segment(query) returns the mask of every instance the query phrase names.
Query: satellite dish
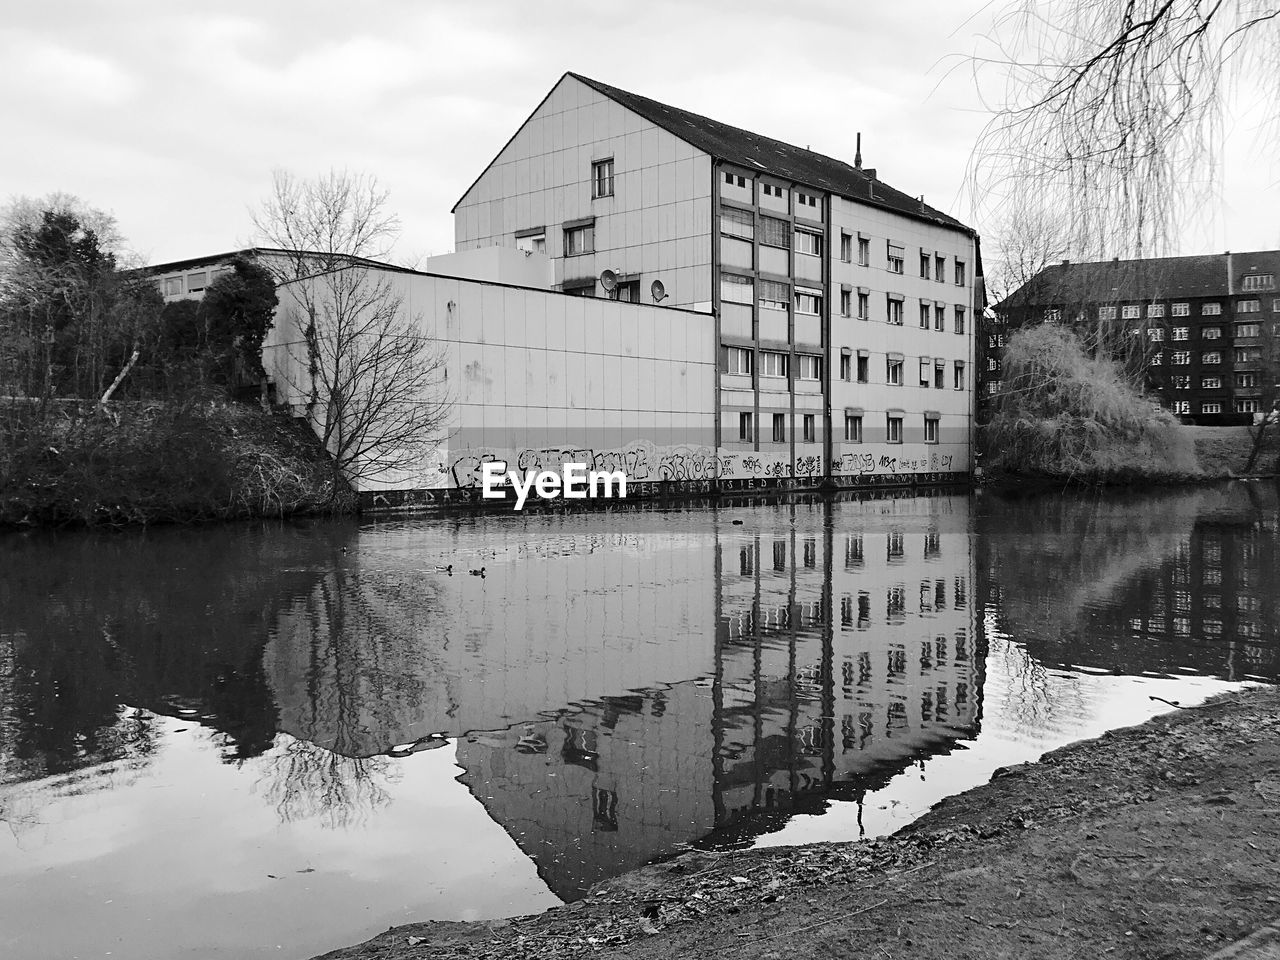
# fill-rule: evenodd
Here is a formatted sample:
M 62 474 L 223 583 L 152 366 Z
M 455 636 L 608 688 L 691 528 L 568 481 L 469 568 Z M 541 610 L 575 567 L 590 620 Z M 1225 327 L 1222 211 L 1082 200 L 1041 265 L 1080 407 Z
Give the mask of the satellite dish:
M 651 295 L 654 302 L 660 302 L 666 298 L 665 285 L 659 280 L 654 280 L 651 286 Z
M 602 287 L 607 293 L 611 293 L 616 289 L 618 281 L 616 272 L 612 270 L 606 269 L 600 274 L 599 281 Z

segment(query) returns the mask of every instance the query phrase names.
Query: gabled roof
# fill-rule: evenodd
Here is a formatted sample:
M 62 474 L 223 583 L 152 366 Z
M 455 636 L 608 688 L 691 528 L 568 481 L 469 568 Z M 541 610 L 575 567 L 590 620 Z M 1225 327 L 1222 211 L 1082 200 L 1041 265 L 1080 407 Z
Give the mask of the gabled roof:
M 331 255 L 313 251 L 292 251 L 281 248 L 261 247 L 250 247 L 223 253 L 151 265 L 140 268 L 140 272 L 148 274 L 190 270 L 227 262 L 239 257 L 253 258 L 260 257 L 286 257 L 293 256 L 322 257 L 331 256 L 364 266 L 391 269 L 399 269 L 396 265 L 370 259 L 337 254 Z
M 877 179 L 871 171 L 777 140 L 757 134 L 611 86 L 573 72 L 567 72 L 552 90 L 568 76 L 586 85 L 717 160 L 728 162 L 813 188 L 836 194 L 860 203 L 892 211 L 908 217 L 950 227 L 976 236 L 972 228 Z M 454 211 L 492 164 L 492 160 L 453 207 Z
M 875 178 L 870 172 L 833 158 L 733 126 L 614 87 L 570 71 L 571 76 L 716 159 L 732 163 L 842 196 L 860 203 L 891 210 L 902 215 L 951 227 L 970 233 L 974 231 L 956 219 L 931 207 Z
M 1148 259 L 1056 264 L 1045 268 L 995 307 L 1002 310 L 1033 306 L 1079 304 L 1127 299 L 1141 301 L 1219 296 L 1229 295 L 1228 256 L 1223 254 Z

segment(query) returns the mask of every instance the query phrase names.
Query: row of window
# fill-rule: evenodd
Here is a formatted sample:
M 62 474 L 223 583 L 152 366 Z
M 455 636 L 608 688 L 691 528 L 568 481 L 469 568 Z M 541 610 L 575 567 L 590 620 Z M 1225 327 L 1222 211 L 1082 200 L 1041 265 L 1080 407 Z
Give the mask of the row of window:
M 776 351 L 760 350 L 759 355 L 760 377 L 768 379 L 787 379 L 790 369 L 790 355 Z M 867 352 L 861 350 L 856 357 L 846 351 L 840 358 L 840 379 L 852 383 L 856 365 L 856 380 L 860 383 L 869 383 L 870 356 Z M 943 358 L 920 357 L 919 362 L 919 386 L 945 389 L 947 361 Z M 724 373 L 751 376 L 754 368 L 754 351 L 749 348 L 729 346 L 725 348 Z M 822 377 L 822 357 L 806 354 L 797 354 L 797 380 L 821 381 Z M 885 383 L 891 385 L 904 385 L 905 359 L 900 355 L 891 354 L 886 357 Z M 965 390 L 965 361 L 952 361 L 952 387 L 956 390 Z
M 1260 383 L 1260 374 L 1256 371 L 1242 371 L 1234 374 L 1233 381 L 1236 388 L 1245 389 L 1257 388 Z M 1169 378 L 1170 387 L 1175 390 L 1188 390 L 1192 388 L 1192 378 L 1188 375 L 1174 375 Z M 1200 389 L 1209 390 L 1223 389 L 1223 378 L 1219 376 L 1207 376 L 1200 379 Z
M 1261 333 L 1261 325 L 1257 323 L 1240 323 L 1234 325 L 1234 337 L 1239 338 L 1259 337 Z M 1205 326 L 1200 329 L 1200 338 L 1206 340 L 1221 339 L 1223 328 L 1219 326 Z M 1185 341 L 1190 339 L 1190 327 L 1173 327 L 1170 332 L 1172 341 Z M 1162 342 L 1165 338 L 1165 329 L 1156 327 L 1147 329 L 1148 338 L 1153 342 Z M 1280 328 L 1275 331 L 1280 334 Z
M 844 420 L 844 442 L 863 443 L 863 424 L 864 418 L 862 414 L 846 413 Z M 903 443 L 903 414 L 889 412 L 886 416 L 886 441 L 890 443 Z M 753 412 L 745 411 L 739 413 L 739 440 L 748 443 L 756 443 L 755 419 Z M 787 413 L 772 413 L 772 441 L 776 443 L 788 443 L 787 426 Z M 934 444 L 939 443 L 939 419 L 937 415 L 923 414 L 924 442 Z M 801 418 L 801 442 L 816 443 L 816 414 L 803 414 Z
M 157 289 L 164 296 L 178 296 L 187 293 L 193 293 L 202 292 L 213 281 L 226 274 L 233 273 L 233 268 L 226 266 L 221 266 L 208 271 L 199 271 L 179 276 L 162 277 L 156 280 Z
M 1233 413 L 1256 413 L 1260 411 L 1259 400 L 1246 398 L 1233 401 Z M 1223 403 L 1214 401 L 1200 403 L 1199 413 L 1204 414 L 1223 414 Z M 1172 409 L 1175 414 L 1182 415 L 1190 415 L 1192 411 L 1190 401 L 1180 400 L 1172 403 Z
M 1259 361 L 1261 357 L 1261 349 L 1256 347 L 1235 348 L 1233 354 L 1235 363 L 1245 363 Z M 1223 362 L 1223 355 L 1221 351 L 1206 351 L 1199 355 L 1198 362 L 1203 365 L 1215 365 Z M 1174 351 L 1169 354 L 1169 362 L 1173 365 L 1189 365 L 1192 361 L 1192 353 L 1188 351 Z M 1151 359 L 1151 365 L 1161 365 L 1163 361 L 1161 353 L 1157 353 Z
M 1120 319 L 1131 320 L 1142 317 L 1142 304 L 1127 304 L 1118 308 L 1114 305 L 1102 306 L 1098 309 L 1099 319 L 1108 320 L 1117 318 L 1118 310 Z M 1237 300 L 1234 310 L 1236 314 L 1261 312 L 1262 307 L 1261 301 L 1257 299 Z M 1190 317 L 1190 304 L 1186 302 L 1175 302 L 1170 304 L 1169 315 L 1173 317 Z M 1217 301 L 1201 304 L 1200 316 L 1218 316 L 1222 314 L 1222 304 Z M 1146 317 L 1151 318 L 1163 318 L 1165 314 L 1165 305 L 1161 303 L 1146 304 Z M 1057 308 L 1045 309 L 1044 318 L 1049 321 L 1061 321 L 1061 310 Z M 1272 301 L 1271 308 L 1273 312 L 1280 312 L 1280 298 Z

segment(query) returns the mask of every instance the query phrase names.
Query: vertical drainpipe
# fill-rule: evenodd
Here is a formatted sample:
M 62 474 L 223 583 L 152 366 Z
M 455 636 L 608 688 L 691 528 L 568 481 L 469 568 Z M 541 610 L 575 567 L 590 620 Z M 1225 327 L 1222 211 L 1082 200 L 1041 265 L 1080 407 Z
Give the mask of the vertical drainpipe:
M 966 384 L 969 390 L 968 413 L 968 455 L 970 479 L 973 480 L 977 454 L 976 433 L 976 406 L 980 371 L 977 368 L 977 340 L 981 307 L 977 281 L 978 259 L 978 241 L 975 233 L 971 237 L 967 282 L 970 286 L 969 301 L 969 324 L 966 331 L 967 346 L 966 353 L 966 364 L 970 369 Z
M 719 491 L 719 454 L 723 445 L 722 436 L 721 357 L 722 349 L 720 281 L 721 251 L 720 236 L 720 201 L 721 165 L 713 156 L 711 167 L 712 182 L 711 189 L 711 286 L 714 333 L 713 356 L 714 361 L 713 392 L 713 440 L 715 461 L 717 466 L 713 489 Z
M 797 358 L 795 329 L 796 273 L 795 226 L 796 184 L 792 181 L 789 186 L 787 221 L 789 234 L 788 241 L 788 274 L 790 295 L 788 305 L 788 397 L 789 405 L 787 421 L 789 468 L 792 481 L 791 487 L 795 487 L 796 442 L 795 438 L 796 394 L 796 362 Z
M 824 275 L 824 310 L 822 334 L 823 340 L 823 369 L 822 388 L 823 392 L 822 455 L 821 483 L 825 486 L 833 482 L 833 472 L 831 468 L 833 457 L 832 393 L 834 380 L 832 371 L 833 351 L 832 347 L 835 310 L 833 268 L 836 254 L 832 244 L 834 234 L 833 223 L 834 195 L 827 191 L 824 197 L 824 255 L 822 259 Z

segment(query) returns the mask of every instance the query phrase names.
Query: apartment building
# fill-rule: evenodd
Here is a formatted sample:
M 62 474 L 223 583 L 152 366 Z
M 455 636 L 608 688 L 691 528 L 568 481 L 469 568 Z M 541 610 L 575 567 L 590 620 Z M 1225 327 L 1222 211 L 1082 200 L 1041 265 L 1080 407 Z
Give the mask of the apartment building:
M 858 483 L 861 479 L 967 473 L 973 397 L 974 321 L 981 304 L 981 262 L 977 235 L 963 223 L 884 183 L 856 157 L 851 164 L 744 130 L 568 72 L 563 76 L 453 208 L 458 251 L 505 245 L 552 258 L 555 288 L 572 295 L 669 304 L 715 315 L 719 374 L 715 397 L 715 442 L 719 480 L 724 487 L 763 476 Z
M 1247 424 L 1270 403 L 1276 372 L 1275 338 L 1280 332 L 1280 251 L 1253 252 L 1106 262 L 1063 263 L 1047 267 L 994 308 L 998 319 L 985 333 L 985 359 L 981 373 L 985 389 L 997 391 L 1002 387 L 1002 350 L 1009 331 L 1030 323 L 1063 322 L 1084 325 L 1117 321 L 1132 324 L 1132 333 L 1143 338 L 1148 362 L 1148 384 L 1170 410 L 1188 422 L 1205 425 Z

